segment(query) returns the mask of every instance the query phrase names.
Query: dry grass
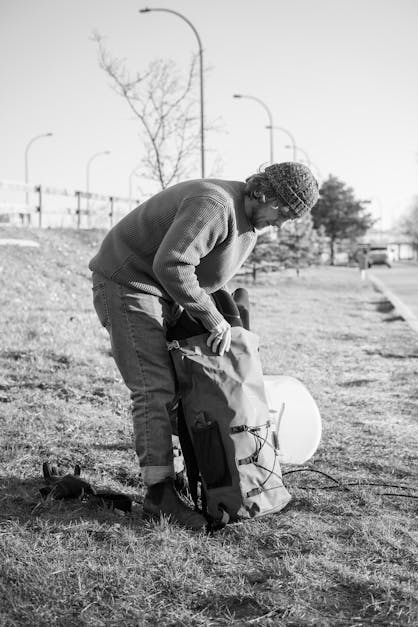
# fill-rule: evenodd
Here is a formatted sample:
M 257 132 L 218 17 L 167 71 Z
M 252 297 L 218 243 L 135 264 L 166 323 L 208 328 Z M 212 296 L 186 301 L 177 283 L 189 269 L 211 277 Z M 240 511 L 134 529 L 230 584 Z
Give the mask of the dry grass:
M 188 532 L 170 524 L 144 522 L 141 517 L 142 486 L 132 446 L 128 396 L 110 356 L 106 334 L 100 327 L 91 306 L 88 262 L 103 234 L 95 232 L 0 229 L 0 237 L 28 237 L 40 241 L 38 250 L 0 246 L 1 321 L 0 358 L 1 477 L 0 542 L 1 625 L 307 625 L 418 625 L 416 499 L 385 494 L 418 495 L 417 490 L 364 485 L 370 483 L 416 487 L 418 338 L 404 322 L 394 317 L 381 295 L 361 283 L 355 268 L 323 268 L 303 271 L 299 280 L 292 272 L 264 279 L 251 288 L 253 329 L 261 335 L 264 372 L 293 375 L 304 381 L 318 402 L 324 422 L 323 442 L 310 465 L 348 483 L 361 483 L 347 492 L 328 488 L 328 479 L 309 472 L 286 475 L 288 487 L 296 499 L 285 513 L 225 529 L 212 537 Z M 131 515 L 123 516 L 78 502 L 40 502 L 41 464 L 46 458 L 68 468 L 79 462 L 86 478 L 96 485 L 130 493 L 139 502 Z

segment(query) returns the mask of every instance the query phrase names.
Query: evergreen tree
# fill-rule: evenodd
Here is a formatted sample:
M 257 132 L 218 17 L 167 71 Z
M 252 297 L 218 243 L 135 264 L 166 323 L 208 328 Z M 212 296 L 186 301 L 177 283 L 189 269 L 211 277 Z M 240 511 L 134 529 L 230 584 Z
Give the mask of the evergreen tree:
M 362 202 L 354 197 L 353 190 L 335 176 L 330 175 L 328 179 L 321 185 L 319 200 L 312 210 L 313 225 L 316 230 L 323 229 L 325 233 L 329 238 L 331 264 L 334 264 L 335 243 L 339 240 L 344 239 L 354 239 L 362 235 L 373 225 L 374 221 L 370 213 L 363 207 Z
M 321 239 L 321 233 L 313 228 L 313 221 L 311 215 L 307 214 L 303 218 L 288 223 L 280 230 L 269 230 L 259 235 L 256 246 L 245 265 L 252 267 L 253 277 L 259 268 L 265 267 L 269 269 L 295 268 L 298 274 L 300 268 L 305 267 L 318 262 L 322 252 L 323 244 L 323 236 Z

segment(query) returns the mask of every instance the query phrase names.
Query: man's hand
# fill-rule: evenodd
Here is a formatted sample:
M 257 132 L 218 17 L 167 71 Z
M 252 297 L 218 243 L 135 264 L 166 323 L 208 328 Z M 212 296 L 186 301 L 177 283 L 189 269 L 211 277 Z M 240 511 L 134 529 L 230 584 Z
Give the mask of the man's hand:
M 221 356 L 226 352 L 230 351 L 231 341 L 231 327 L 225 319 L 215 327 L 210 333 L 206 343 L 211 348 L 212 352 L 219 354 Z

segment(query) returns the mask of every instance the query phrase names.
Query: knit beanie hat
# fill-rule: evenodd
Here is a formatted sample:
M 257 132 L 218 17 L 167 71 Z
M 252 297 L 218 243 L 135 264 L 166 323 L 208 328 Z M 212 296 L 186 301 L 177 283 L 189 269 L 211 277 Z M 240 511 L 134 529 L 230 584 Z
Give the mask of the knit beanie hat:
M 264 173 L 268 180 L 272 189 L 279 199 L 287 205 L 293 213 L 295 218 L 299 218 L 310 210 L 317 203 L 319 196 L 318 183 L 309 168 L 303 164 L 295 162 L 282 162 L 284 163 L 274 164 L 265 168 Z

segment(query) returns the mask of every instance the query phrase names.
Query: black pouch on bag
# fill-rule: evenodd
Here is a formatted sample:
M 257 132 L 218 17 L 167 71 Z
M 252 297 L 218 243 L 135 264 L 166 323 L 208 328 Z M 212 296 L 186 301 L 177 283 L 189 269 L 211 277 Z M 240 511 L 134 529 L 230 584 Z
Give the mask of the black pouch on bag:
M 218 424 L 205 415 L 198 417 L 195 423 L 191 428 L 196 458 L 200 473 L 208 489 L 218 488 L 216 487 L 231 485 L 231 477 L 226 460 L 226 456 Z

